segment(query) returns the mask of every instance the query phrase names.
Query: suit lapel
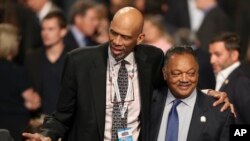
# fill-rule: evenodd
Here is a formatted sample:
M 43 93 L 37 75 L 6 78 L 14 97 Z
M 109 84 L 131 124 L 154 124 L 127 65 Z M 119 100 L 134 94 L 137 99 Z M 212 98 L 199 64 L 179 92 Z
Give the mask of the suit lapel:
M 204 116 L 205 118 L 205 112 L 208 110 L 209 106 L 206 101 L 206 96 L 205 98 L 204 94 L 199 91 L 197 91 L 197 96 L 195 105 L 192 117 L 188 134 L 187 141 L 197 141 L 202 132 L 205 125 L 202 121 L 201 123 L 201 117 Z
M 141 132 L 140 134 L 142 138 L 142 140 L 146 140 L 148 135 L 149 134 L 144 132 L 148 130 L 147 128 L 148 126 L 147 124 L 149 121 L 148 117 L 150 116 L 149 110 L 150 106 L 151 94 L 150 92 L 151 88 L 151 83 L 150 83 L 152 78 L 151 71 L 151 64 L 147 62 L 147 55 L 139 49 L 141 47 L 135 47 L 135 58 L 137 65 L 138 73 L 139 85 L 141 104 L 141 110 L 140 114 L 141 124 Z
M 150 124 L 151 122 L 150 129 L 150 131 L 153 133 L 149 133 L 152 135 L 151 140 L 157 140 L 160 129 L 162 118 L 165 106 L 167 95 L 167 91 L 168 91 L 167 87 L 164 87 L 160 90 L 155 90 L 153 93 L 153 101 L 151 111 L 152 112 L 151 117 L 152 118 Z
M 220 91 L 224 91 L 228 88 L 227 87 L 230 83 L 230 81 L 232 81 L 236 79 L 237 77 L 237 75 L 239 71 L 239 67 L 237 68 L 231 72 L 229 76 L 227 78 L 223 83 L 220 89 Z
M 100 50 L 101 52 L 97 55 L 101 54 L 100 57 L 96 57 L 91 68 L 91 73 L 93 74 L 89 77 L 91 77 L 91 83 L 93 94 L 94 100 L 94 104 L 96 115 L 98 125 L 99 133 L 101 139 L 99 140 L 103 140 L 104 133 L 105 119 L 105 114 L 106 96 L 106 75 L 107 67 L 108 49 L 108 45 L 104 46 L 102 46 Z
M 147 102 L 150 102 L 145 100 L 149 100 L 149 96 L 151 96 L 147 93 L 149 93 L 150 81 L 151 78 L 148 77 L 151 77 L 151 66 L 150 64 L 146 62 L 147 58 L 146 54 L 142 53 L 144 52 L 135 51 L 135 57 L 137 65 L 139 80 L 140 95 L 141 99 L 141 103 L 143 111 L 146 109 L 148 109 L 149 103 Z

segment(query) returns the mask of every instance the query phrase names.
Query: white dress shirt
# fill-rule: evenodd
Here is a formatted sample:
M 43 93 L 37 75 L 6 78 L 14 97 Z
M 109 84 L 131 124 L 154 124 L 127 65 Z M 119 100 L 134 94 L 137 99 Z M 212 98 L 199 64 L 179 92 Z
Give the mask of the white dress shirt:
M 234 63 L 225 69 L 217 73 L 216 78 L 216 86 L 215 90 L 217 91 L 220 90 L 221 87 L 228 77 L 234 70 L 240 66 L 240 62 L 238 61 Z
M 85 36 L 76 26 L 72 25 L 71 27 L 70 25 L 70 29 L 73 35 L 76 40 L 76 41 L 80 48 L 81 47 L 86 47 L 86 41 L 83 39 L 87 38 Z
M 188 1 L 188 6 L 190 21 L 191 30 L 196 32 L 196 30 L 197 32 L 199 28 L 203 21 L 205 15 L 204 12 L 203 12 L 199 9 L 197 8 L 195 0 L 188 0 L 187 3 Z
M 131 96 L 128 106 L 128 108 L 127 127 L 132 129 L 133 139 L 133 141 L 137 141 L 139 136 L 140 128 L 139 123 L 140 125 L 139 116 L 141 108 L 141 103 L 140 99 L 139 86 L 138 76 L 137 65 L 135 62 L 134 53 L 132 52 L 124 59 L 129 63 L 125 64 L 125 65 L 128 71 L 129 79 L 132 79 L 133 93 Z M 120 66 L 121 63 L 116 61 L 112 55 L 111 54 L 110 48 L 109 47 L 108 53 L 109 57 L 108 61 L 107 74 L 106 89 L 106 111 L 105 124 L 104 141 L 110 141 L 111 139 L 112 121 L 112 117 L 113 105 L 112 101 L 114 97 L 115 93 L 114 92 L 114 88 L 111 81 L 112 80 L 111 67 L 114 67 L 114 71 L 116 72 L 113 74 L 117 76 L 113 76 L 117 78 L 117 77 Z

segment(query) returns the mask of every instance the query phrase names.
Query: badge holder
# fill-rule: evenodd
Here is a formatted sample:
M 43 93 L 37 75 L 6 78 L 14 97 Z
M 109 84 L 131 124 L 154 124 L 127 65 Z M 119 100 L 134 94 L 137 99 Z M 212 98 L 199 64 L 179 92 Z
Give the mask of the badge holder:
M 133 141 L 132 132 L 131 128 L 125 128 L 121 129 L 118 129 L 117 131 L 118 137 L 118 141 Z

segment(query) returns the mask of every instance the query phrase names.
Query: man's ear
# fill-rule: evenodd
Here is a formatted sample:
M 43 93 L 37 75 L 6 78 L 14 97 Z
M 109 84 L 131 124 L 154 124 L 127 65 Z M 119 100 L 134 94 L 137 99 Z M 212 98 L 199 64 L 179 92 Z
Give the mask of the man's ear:
M 66 28 L 62 28 L 61 31 L 61 36 L 64 37 L 65 37 L 68 31 L 68 29 Z
M 140 34 L 137 39 L 137 45 L 142 43 L 145 37 L 145 33 L 140 33 Z
M 239 52 L 235 50 L 231 51 L 231 57 L 234 62 L 238 61 L 239 59 Z

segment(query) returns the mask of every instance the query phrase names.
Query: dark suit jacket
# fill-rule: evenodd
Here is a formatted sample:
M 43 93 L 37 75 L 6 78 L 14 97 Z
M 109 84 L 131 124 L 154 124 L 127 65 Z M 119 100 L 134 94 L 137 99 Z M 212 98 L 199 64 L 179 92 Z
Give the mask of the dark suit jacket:
M 221 106 L 213 107 L 212 105 L 214 101 L 214 99 L 213 98 L 206 95 L 199 91 L 198 91 L 195 105 L 188 133 L 187 141 L 229 141 L 229 124 L 231 124 L 233 119 L 231 112 L 228 110 L 224 112 L 220 112 L 220 110 Z M 153 94 L 153 100 L 151 112 L 150 133 L 150 140 L 152 141 L 156 141 L 159 133 L 160 127 L 161 122 L 168 90 L 165 86 L 164 88 L 163 88 L 159 90 L 155 90 Z M 205 116 L 206 118 L 206 122 L 204 123 L 200 122 L 200 118 L 201 116 Z
M 67 55 L 62 81 L 62 89 L 60 95 L 57 109 L 54 115 L 46 119 L 42 134 L 49 136 L 54 140 L 62 136 L 65 140 L 72 141 L 103 141 L 104 137 L 106 92 L 106 77 L 108 53 L 108 44 L 103 44 L 103 45 L 87 48 L 82 48 L 74 50 Z M 157 79 L 159 81 L 163 59 L 163 52 L 155 47 L 151 47 L 147 45 L 140 45 L 135 47 L 135 58 L 138 69 L 141 104 L 141 110 L 139 118 L 141 122 L 140 126 L 141 126 L 140 140 L 147 141 L 148 139 L 149 113 L 153 87 Z
M 249 106 L 250 100 L 250 80 L 241 68 L 242 67 L 238 67 L 229 75 L 227 79 L 223 84 L 220 89 L 220 91 L 223 91 L 227 93 L 231 102 L 234 104 L 237 115 L 236 122 L 236 124 L 250 124 L 250 114 L 248 104 Z
M 199 66 L 199 78 L 197 86 L 200 89 L 214 89 L 215 87 L 215 77 L 212 66 L 210 62 L 210 55 L 209 53 L 205 51 L 200 48 L 196 48 L 198 49 L 195 49 L 195 52 Z
M 170 23 L 170 24 L 174 26 L 178 29 L 179 28 L 186 28 L 190 29 L 191 28 L 190 21 L 190 17 L 188 7 L 188 1 L 186 0 L 168 0 L 168 11 L 166 13 L 166 21 Z
M 79 48 L 80 46 L 77 42 L 71 30 L 70 29 L 64 38 L 64 43 L 68 48 L 68 49 L 72 50 L 73 49 Z M 85 39 L 87 43 L 87 46 L 92 46 L 97 45 L 97 43 L 89 38 L 88 37 L 86 38 Z
M 200 27 L 197 32 L 197 36 L 200 41 L 200 46 L 203 50 L 208 51 L 208 46 L 212 37 L 216 34 L 221 32 L 230 31 L 232 30 L 232 26 L 231 23 L 232 23 L 227 15 L 222 11 L 220 7 L 217 6 L 210 10 L 205 16 Z

